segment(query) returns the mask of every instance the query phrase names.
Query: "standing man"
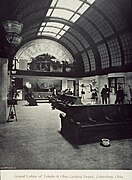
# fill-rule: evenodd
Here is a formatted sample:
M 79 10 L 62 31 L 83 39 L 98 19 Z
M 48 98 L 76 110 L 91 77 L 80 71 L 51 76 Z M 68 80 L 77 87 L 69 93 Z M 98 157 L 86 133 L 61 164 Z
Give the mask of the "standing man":
M 105 84 L 103 89 L 101 90 L 102 104 L 108 104 L 109 94 L 109 87 L 108 89 L 106 84 Z
M 117 92 L 116 93 L 116 97 L 115 104 L 123 104 L 124 100 L 124 92 L 122 88 L 120 87 L 122 86 L 119 86 Z

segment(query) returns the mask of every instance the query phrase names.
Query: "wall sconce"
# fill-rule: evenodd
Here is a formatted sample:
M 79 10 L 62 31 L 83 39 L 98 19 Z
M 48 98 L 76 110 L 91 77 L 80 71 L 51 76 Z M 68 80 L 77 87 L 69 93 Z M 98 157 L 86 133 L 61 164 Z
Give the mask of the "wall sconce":
M 22 38 L 19 34 L 21 33 L 23 26 L 23 24 L 18 22 L 19 21 L 13 21 L 7 20 L 3 22 L 2 23 L 6 32 L 7 33 L 6 38 L 9 44 L 9 52 L 7 53 L 8 55 L 7 54 L 8 58 L 8 69 L 11 70 L 12 70 L 13 64 L 14 48 L 20 44 L 22 39 Z

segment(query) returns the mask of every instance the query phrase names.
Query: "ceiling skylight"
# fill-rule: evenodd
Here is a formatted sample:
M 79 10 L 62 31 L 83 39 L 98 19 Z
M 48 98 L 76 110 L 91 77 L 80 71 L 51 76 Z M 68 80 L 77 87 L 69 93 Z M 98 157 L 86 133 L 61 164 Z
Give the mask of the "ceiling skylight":
M 57 1 L 58 0 L 52 0 L 51 7 L 54 7 Z
M 61 37 L 62 36 L 58 34 L 55 38 L 60 39 Z
M 62 31 L 58 34 L 62 35 L 66 32 L 64 30 L 60 30 Z
M 45 27 L 40 27 L 39 31 L 42 32 L 44 28 Z
M 50 36 L 54 37 L 56 34 L 53 32 L 46 32 L 48 31 L 42 33 L 42 35 L 46 36 Z
M 57 27 L 61 29 L 64 25 L 64 24 L 57 22 L 59 23 L 55 22 L 47 22 L 46 26 L 48 26 Z
M 70 26 L 65 25 L 63 29 L 67 31 L 70 27 Z
M 91 6 L 85 3 L 78 11 L 78 13 L 82 14 Z
M 90 6 L 95 0 L 59 0 L 52 0 L 52 2 L 46 15 L 46 17 L 50 18 L 58 18 L 64 20 L 66 20 L 72 23 L 75 23 L 80 17 Z M 62 37 L 61 36 L 65 34 L 65 32 L 71 27 L 66 25 L 65 25 L 62 20 L 62 23 L 52 22 L 43 22 L 39 30 L 38 35 L 45 35 L 46 32 L 47 36 L 49 34 L 53 36 L 58 39 Z
M 79 19 L 80 15 L 76 14 L 70 19 L 72 22 L 78 21 L 76 20 Z
M 46 15 L 46 16 L 50 16 L 52 11 L 53 11 L 53 9 L 49 9 Z
M 52 14 L 51 17 L 55 17 L 62 18 L 68 20 L 71 18 L 74 13 L 70 11 L 68 11 L 64 9 L 55 9 Z
M 95 0 L 87 0 L 88 3 L 92 4 Z
M 59 7 L 72 10 L 75 11 L 79 8 L 82 3 L 82 2 L 78 0 L 73 0 L 75 1 L 71 0 L 59 0 L 56 7 Z
M 46 22 L 43 22 L 41 26 L 45 26 Z
M 41 31 L 40 33 L 39 31 L 37 35 L 40 36 L 41 35 Z
M 45 31 L 49 32 L 53 32 L 57 34 L 60 30 L 59 28 L 55 27 L 46 26 L 44 30 Z

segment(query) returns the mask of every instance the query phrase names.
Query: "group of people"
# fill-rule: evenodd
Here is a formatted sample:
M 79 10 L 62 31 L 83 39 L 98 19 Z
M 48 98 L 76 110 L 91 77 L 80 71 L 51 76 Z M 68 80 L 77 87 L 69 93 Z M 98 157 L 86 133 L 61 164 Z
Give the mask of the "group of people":
M 117 88 L 117 89 L 115 93 L 116 98 L 114 103 L 117 104 L 123 104 L 125 99 L 125 96 L 128 104 L 132 103 L 132 90 L 130 84 L 128 87 L 127 92 L 124 92 L 123 88 L 119 85 Z M 101 97 L 101 103 L 104 104 L 110 104 L 110 90 L 107 86 L 106 83 L 103 88 L 102 88 L 100 93 Z M 91 90 L 91 103 L 98 104 L 98 92 L 96 88 L 92 89 Z M 82 89 L 81 93 L 82 99 L 84 99 L 84 95 L 85 93 Z
M 132 102 L 132 90 L 130 86 L 130 84 L 127 92 L 127 94 L 125 94 L 121 86 L 118 86 L 118 88 L 116 92 L 115 93 L 116 97 L 115 102 L 115 104 L 123 104 L 124 102 L 125 96 L 127 96 L 127 100 L 129 104 Z M 101 94 L 102 100 L 102 104 L 108 104 L 110 100 L 110 91 L 106 84 L 105 84 L 103 89 L 102 87 Z
M 116 97 L 115 102 L 113 103 L 118 104 L 122 104 L 124 103 L 125 95 L 127 98 L 127 103 L 130 103 L 128 104 L 132 103 L 132 90 L 130 85 L 129 85 L 126 93 L 125 94 L 121 86 L 118 86 L 118 87 L 115 93 Z M 101 97 L 101 103 L 104 104 L 110 104 L 110 90 L 107 86 L 106 83 L 103 88 L 102 88 L 100 93 Z M 96 88 L 92 89 L 91 90 L 91 103 L 93 103 L 97 104 L 98 102 L 98 92 Z M 72 91 L 70 90 L 72 89 L 67 88 L 69 89 L 64 90 L 63 93 L 64 94 L 73 95 Z M 81 93 L 82 99 L 84 99 L 85 92 L 82 88 Z M 57 95 L 57 91 L 55 88 L 53 91 L 53 96 L 56 96 Z

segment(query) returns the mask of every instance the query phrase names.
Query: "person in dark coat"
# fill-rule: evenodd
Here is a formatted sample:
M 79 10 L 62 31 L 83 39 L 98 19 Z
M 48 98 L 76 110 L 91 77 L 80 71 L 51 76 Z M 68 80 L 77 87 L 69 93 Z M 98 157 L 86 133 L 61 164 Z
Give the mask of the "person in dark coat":
M 26 99 L 29 104 L 27 105 L 32 106 L 37 106 L 38 105 L 36 99 L 35 100 L 31 93 L 27 93 L 26 95 Z
M 109 94 L 109 87 L 108 89 L 106 84 L 105 84 L 103 89 L 101 90 L 102 104 L 108 104 Z
M 98 97 L 97 90 L 95 89 L 92 90 L 91 98 L 91 102 L 95 103 L 96 105 L 98 101 Z
M 123 104 L 124 100 L 124 93 L 123 89 L 119 86 L 117 92 L 116 93 L 116 97 L 115 104 Z

